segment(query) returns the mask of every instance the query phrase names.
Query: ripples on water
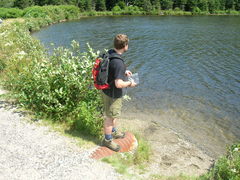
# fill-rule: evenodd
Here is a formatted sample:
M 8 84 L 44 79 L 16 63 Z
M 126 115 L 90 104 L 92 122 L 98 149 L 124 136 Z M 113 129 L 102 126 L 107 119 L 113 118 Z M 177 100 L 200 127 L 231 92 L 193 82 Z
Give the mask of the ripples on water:
M 54 42 L 58 46 L 69 46 L 71 40 L 78 40 L 83 46 L 87 41 L 95 49 L 111 48 L 113 36 L 117 33 L 126 33 L 130 38 L 130 49 L 124 56 L 129 64 L 130 69 L 140 74 L 140 78 L 141 84 L 136 89 L 128 89 L 127 93 L 131 96 L 133 100 L 127 104 L 123 115 L 128 115 L 142 117 L 141 113 L 147 114 L 150 120 L 155 121 L 180 133 L 187 138 L 205 148 L 214 155 L 218 155 L 224 152 L 226 144 L 230 144 L 240 139 L 240 42 L 240 18 L 231 16 L 175 17 L 156 17 L 152 16 L 144 17 L 109 17 L 87 18 L 74 22 L 63 23 L 52 26 L 34 34 L 38 38 L 48 47 L 50 42 Z

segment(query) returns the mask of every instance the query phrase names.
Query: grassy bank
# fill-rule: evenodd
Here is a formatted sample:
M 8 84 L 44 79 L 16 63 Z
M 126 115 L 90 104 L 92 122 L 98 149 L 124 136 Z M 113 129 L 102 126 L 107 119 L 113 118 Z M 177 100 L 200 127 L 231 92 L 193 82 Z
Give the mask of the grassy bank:
M 8 89 L 19 105 L 34 112 L 37 117 L 47 119 L 54 123 L 64 124 L 64 128 L 68 129 L 69 134 L 79 136 L 74 132 L 86 132 L 96 137 L 100 136 L 102 132 L 102 106 L 100 96 L 97 91 L 92 87 L 91 70 L 93 62 L 98 53 L 89 47 L 88 52 L 82 52 L 77 42 L 73 41 L 71 48 L 66 49 L 61 47 L 55 49 L 53 55 L 49 56 L 44 48 L 39 41 L 31 37 L 30 32 L 52 24 L 67 20 L 78 19 L 82 16 L 109 15 L 141 14 L 143 12 L 135 10 L 133 14 L 132 11 L 94 12 L 80 13 L 79 9 L 73 6 L 51 6 L 47 7 L 35 7 L 27 8 L 18 13 L 22 18 L 17 20 L 7 21 L 0 25 L 0 71 L 1 85 Z M 199 179 L 235 179 L 239 177 L 240 168 L 239 167 L 239 149 L 231 148 L 231 156 L 226 156 L 219 160 L 211 171 Z M 139 144 L 139 148 L 136 154 L 132 154 L 118 155 L 104 160 L 114 165 L 119 172 L 123 173 L 127 172 L 126 168 L 139 164 L 144 164 L 139 168 L 141 169 L 148 160 L 151 152 L 147 143 L 138 136 Z M 158 175 L 153 175 L 152 179 L 194 179 L 191 177 L 182 176 L 176 177 L 162 177 Z M 165 14 L 178 15 L 182 11 L 166 11 Z

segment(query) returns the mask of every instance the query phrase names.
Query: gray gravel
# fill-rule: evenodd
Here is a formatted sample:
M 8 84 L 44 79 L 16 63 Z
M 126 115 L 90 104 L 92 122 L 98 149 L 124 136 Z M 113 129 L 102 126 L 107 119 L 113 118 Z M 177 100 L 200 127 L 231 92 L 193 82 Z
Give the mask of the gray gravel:
M 89 180 L 94 179 L 110 179 L 112 180 L 121 178 L 121 176 L 115 172 L 113 168 L 109 165 L 89 158 L 90 153 L 95 149 L 87 150 L 79 147 L 74 144 L 72 139 L 61 135 L 58 133 L 53 131 L 49 128 L 44 126 L 39 126 L 34 123 L 26 122 L 28 121 L 22 119 L 21 115 L 12 111 L 14 110 L 6 110 L 0 106 L 0 180 L 10 180 L 41 179 L 72 179 L 70 180 L 78 179 L 82 180 L 83 179 Z

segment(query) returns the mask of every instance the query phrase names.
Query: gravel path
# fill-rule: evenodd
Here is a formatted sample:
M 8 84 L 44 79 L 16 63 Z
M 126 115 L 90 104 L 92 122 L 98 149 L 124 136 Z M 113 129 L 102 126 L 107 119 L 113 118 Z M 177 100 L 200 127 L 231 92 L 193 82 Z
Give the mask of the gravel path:
M 21 114 L 12 112 L 14 110 L 7 110 L 2 107 L 5 103 L 0 100 L 0 180 L 9 180 L 18 179 L 16 180 L 29 179 L 33 180 L 36 179 L 72 179 L 84 179 L 88 180 L 95 179 L 119 179 L 120 175 L 116 173 L 110 165 L 89 158 L 90 153 L 94 150 L 85 150 L 75 145 L 70 138 L 63 136 L 56 132 L 51 131 L 51 129 L 43 126 L 39 126 L 34 123 L 30 123 L 22 119 Z

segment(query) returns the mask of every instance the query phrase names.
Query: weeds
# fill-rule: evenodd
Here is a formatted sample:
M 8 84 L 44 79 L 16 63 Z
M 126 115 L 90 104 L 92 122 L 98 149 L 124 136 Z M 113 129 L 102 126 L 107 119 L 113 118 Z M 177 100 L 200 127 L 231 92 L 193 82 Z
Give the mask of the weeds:
M 234 144 L 230 147 L 228 149 L 227 155 L 222 157 L 216 161 L 216 162 L 212 169 L 205 175 L 200 177 L 199 179 L 202 180 L 239 180 L 240 178 L 240 143 L 236 144 Z

